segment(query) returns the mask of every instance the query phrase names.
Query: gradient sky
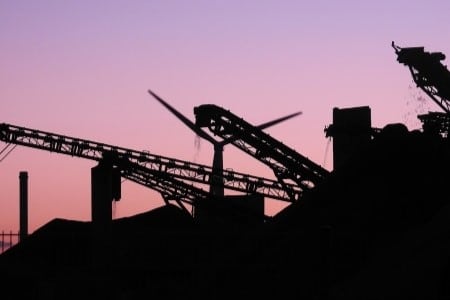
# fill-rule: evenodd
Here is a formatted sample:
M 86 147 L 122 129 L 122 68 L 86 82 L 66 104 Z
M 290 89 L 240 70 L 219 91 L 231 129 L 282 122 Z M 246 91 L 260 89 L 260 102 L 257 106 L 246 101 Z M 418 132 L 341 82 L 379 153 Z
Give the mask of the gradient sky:
M 450 1 L 139 1 L 0 1 L 0 123 L 7 123 L 102 142 L 210 165 L 212 161 L 212 146 L 205 141 L 196 150 L 194 134 L 171 115 L 146 92 L 151 89 L 194 121 L 193 108 L 201 104 L 212 103 L 230 110 L 255 125 L 301 109 L 301 116 L 266 130 L 269 134 L 330 170 L 332 165 L 331 146 L 329 151 L 323 129 L 332 122 L 332 109 L 368 105 L 372 112 L 372 126 L 377 127 L 396 122 L 404 123 L 411 129 L 419 128 L 417 113 L 440 109 L 416 88 L 407 68 L 397 62 L 391 40 L 404 47 L 419 46 L 450 55 Z M 0 230 L 18 230 L 19 171 L 29 171 L 29 219 L 31 232 L 54 218 L 90 220 L 90 170 L 96 162 L 18 146 L 0 165 Z M 122 199 L 115 207 L 115 217 L 128 216 L 157 207 L 163 203 L 159 194 L 125 180 L 122 186 Z M 224 167 L 247 173 L 273 178 L 270 170 L 231 145 L 224 150 Z M 272 214 L 282 207 L 282 203 L 269 201 L 267 214 Z

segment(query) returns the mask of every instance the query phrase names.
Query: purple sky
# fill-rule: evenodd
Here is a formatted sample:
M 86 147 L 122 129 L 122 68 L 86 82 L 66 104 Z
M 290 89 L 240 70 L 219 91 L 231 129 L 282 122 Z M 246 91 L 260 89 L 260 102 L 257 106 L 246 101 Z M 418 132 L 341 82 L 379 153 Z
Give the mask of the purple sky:
M 322 129 L 332 122 L 332 107 L 370 106 L 372 111 L 372 126 L 379 127 L 395 122 L 403 122 L 412 130 L 420 126 L 416 114 L 439 109 L 431 100 L 418 101 L 422 94 L 414 85 L 407 68 L 397 63 L 391 40 L 404 47 L 423 46 L 429 51 L 440 51 L 449 55 L 450 1 L 135 1 L 0 1 L 0 95 L 1 99 L 0 122 L 8 123 L 102 142 L 210 165 L 212 161 L 212 146 L 203 140 L 199 151 L 194 145 L 195 135 L 146 93 L 150 88 L 194 121 L 193 107 L 201 104 L 212 103 L 228 109 L 252 123 L 257 124 L 301 109 L 303 115 L 267 130 L 269 134 L 328 169 L 332 166 L 331 147 L 326 155 L 327 140 Z M 16 230 L 18 226 L 18 174 L 24 170 L 29 172 L 30 194 L 30 232 L 56 217 L 83 220 L 90 219 L 90 169 L 96 162 L 22 147 L 18 147 L 0 165 L 0 230 Z M 162 205 L 161 197 L 154 192 L 129 182 L 123 182 L 123 199 L 115 207 L 115 217 L 127 216 Z M 273 179 L 269 169 L 229 145 L 224 151 L 224 167 Z M 281 207 L 279 203 L 268 203 L 269 215 Z

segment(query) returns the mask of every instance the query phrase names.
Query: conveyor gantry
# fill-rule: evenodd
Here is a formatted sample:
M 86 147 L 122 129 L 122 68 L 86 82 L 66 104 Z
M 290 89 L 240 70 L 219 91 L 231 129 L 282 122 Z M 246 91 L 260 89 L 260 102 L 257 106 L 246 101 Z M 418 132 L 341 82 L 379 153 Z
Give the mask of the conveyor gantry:
M 160 192 L 165 200 L 177 200 L 193 204 L 195 199 L 208 197 L 208 193 L 202 189 L 194 186 L 194 183 L 209 184 L 212 177 L 212 168 L 208 166 L 172 158 L 152 154 L 147 151 L 140 151 L 52 133 L 3 123 L 0 127 L 0 140 L 8 144 L 20 145 L 24 146 L 97 161 L 103 160 L 105 156 L 114 159 L 113 163 L 120 168 L 122 177 Z M 275 180 L 250 175 L 229 170 L 225 170 L 222 178 L 225 188 L 247 194 L 254 193 L 272 199 L 290 202 L 299 199 L 302 191 L 295 185 L 282 185 Z
M 446 66 L 440 62 L 445 59 L 445 55 L 440 52 L 425 52 L 423 47 L 408 47 L 402 48 L 396 45 L 392 41 L 392 46 L 395 50 L 398 62 L 408 66 L 414 81 L 417 85 L 419 87 L 443 109 L 445 113 L 450 114 L 450 73 Z
M 426 52 L 424 47 L 406 47 L 402 48 L 396 45 L 392 41 L 392 45 L 397 55 L 397 61 L 402 64 L 406 65 L 409 69 L 413 79 L 417 86 L 423 90 L 444 112 L 433 112 L 417 116 L 422 121 L 424 130 L 433 131 L 440 134 L 445 137 L 449 137 L 450 123 L 450 72 L 442 62 L 445 58 L 444 54 L 440 52 Z
M 283 185 L 287 185 L 293 181 L 302 191 L 304 191 L 312 188 L 322 181 L 330 172 L 299 153 L 229 111 L 221 107 L 211 104 L 206 104 L 194 108 L 194 113 L 196 117 L 196 125 L 200 127 L 206 127 L 214 134 L 219 136 L 224 139 L 233 139 L 232 144 L 268 166 L 272 169 L 279 182 Z

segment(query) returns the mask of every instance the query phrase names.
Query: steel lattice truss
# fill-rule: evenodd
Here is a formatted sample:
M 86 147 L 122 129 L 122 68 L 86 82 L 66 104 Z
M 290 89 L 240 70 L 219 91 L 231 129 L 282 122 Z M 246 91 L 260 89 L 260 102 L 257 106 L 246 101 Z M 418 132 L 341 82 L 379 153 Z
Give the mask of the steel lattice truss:
M 196 125 L 200 127 L 206 127 L 214 134 L 219 136 L 224 139 L 233 139 L 232 144 L 268 166 L 272 169 L 280 184 L 287 185 L 293 182 L 304 191 L 313 188 L 325 178 L 329 173 L 328 171 L 299 153 L 270 136 L 229 111 L 215 105 L 209 104 L 194 107 L 194 113 L 196 116 Z
M 445 55 L 440 52 L 425 52 L 423 47 L 414 47 L 402 48 L 395 45 L 392 41 L 392 45 L 397 55 L 397 61 L 407 66 L 408 66 L 414 81 L 418 87 L 422 89 L 426 94 L 448 114 L 450 113 L 450 73 L 446 66 L 440 62 L 445 59 Z
M 194 183 L 209 184 L 212 178 L 212 168 L 208 166 L 163 156 L 155 155 L 147 151 L 140 151 L 57 134 L 8 124 L 2 123 L 0 127 L 0 140 L 8 144 L 19 145 L 97 161 L 102 161 L 106 156 L 113 159 L 113 164 L 120 167 L 122 177 L 160 192 L 165 199 L 182 201 L 192 204 L 195 200 L 208 197 L 209 193 L 194 185 Z M 229 170 L 224 170 L 222 179 L 226 189 L 242 192 L 247 194 L 252 193 L 259 194 L 272 199 L 290 202 L 297 201 L 301 196 L 303 190 L 294 184 L 281 184 L 275 180 L 250 175 Z

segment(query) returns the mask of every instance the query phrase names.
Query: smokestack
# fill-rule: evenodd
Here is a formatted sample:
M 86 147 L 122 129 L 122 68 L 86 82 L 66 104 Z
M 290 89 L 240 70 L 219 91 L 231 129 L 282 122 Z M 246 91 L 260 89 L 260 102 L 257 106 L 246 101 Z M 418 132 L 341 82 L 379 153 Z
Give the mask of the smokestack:
M 20 237 L 19 236 L 21 242 L 22 241 L 27 237 L 28 233 L 28 174 L 26 171 L 22 171 L 19 173 L 20 189 L 20 227 L 19 231 Z

